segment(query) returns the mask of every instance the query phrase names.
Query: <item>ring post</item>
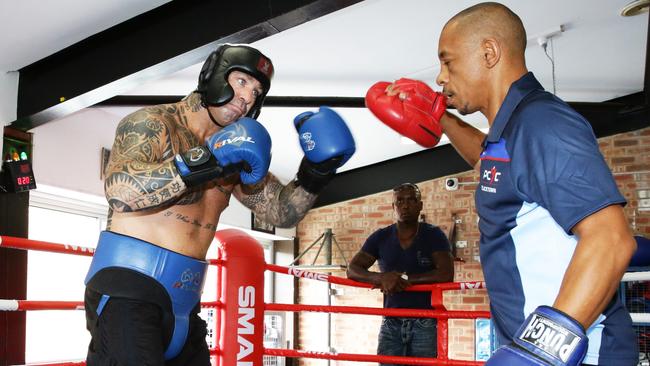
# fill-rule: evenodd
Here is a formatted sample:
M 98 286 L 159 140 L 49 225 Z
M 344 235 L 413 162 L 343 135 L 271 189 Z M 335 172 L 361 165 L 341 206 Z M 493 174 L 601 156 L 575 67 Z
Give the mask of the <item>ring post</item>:
M 217 295 L 218 299 L 223 305 L 219 310 L 221 315 L 220 329 L 217 330 L 219 347 L 218 358 L 218 365 L 227 366 L 263 366 L 264 300 L 264 278 L 265 264 L 263 248 L 255 239 L 240 230 L 232 229 L 227 229 L 216 232 L 215 237 L 218 243 L 219 258 L 223 260 L 222 269 L 222 287 Z

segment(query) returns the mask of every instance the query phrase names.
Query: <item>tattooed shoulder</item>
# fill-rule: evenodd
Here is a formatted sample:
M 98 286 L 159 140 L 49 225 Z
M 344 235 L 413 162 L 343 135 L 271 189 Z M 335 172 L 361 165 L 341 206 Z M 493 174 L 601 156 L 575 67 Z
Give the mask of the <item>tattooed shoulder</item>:
M 133 211 L 161 206 L 178 200 L 183 194 L 180 179 L 174 169 L 172 159 L 179 146 L 179 140 L 176 136 L 176 127 L 173 121 L 176 106 L 171 105 L 144 108 L 137 111 L 124 118 L 118 126 L 104 184 L 106 196 L 112 208 L 122 212 Z
M 163 161 L 169 159 L 176 153 L 198 144 L 198 139 L 191 133 L 183 116 L 183 108 L 175 104 L 167 104 L 140 109 L 124 118 L 118 126 L 113 148 L 118 156 L 120 152 L 128 153 L 136 151 L 140 153 L 145 152 L 148 156 L 137 154 L 137 158 L 142 161 Z
M 149 148 L 154 143 L 162 143 L 169 140 L 170 130 L 169 126 L 160 116 L 154 108 L 143 108 L 125 117 L 118 125 L 114 142 L 113 149 L 116 153 L 123 152 L 130 152 L 136 147 L 140 147 L 145 143 L 149 144 Z

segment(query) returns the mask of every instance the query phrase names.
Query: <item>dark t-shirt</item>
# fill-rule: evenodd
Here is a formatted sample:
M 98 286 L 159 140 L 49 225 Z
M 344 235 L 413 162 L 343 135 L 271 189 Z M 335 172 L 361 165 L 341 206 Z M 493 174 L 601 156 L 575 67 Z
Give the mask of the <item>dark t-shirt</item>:
M 368 237 L 361 250 L 371 255 L 377 259 L 381 272 L 397 271 L 411 275 L 428 272 L 435 269 L 431 253 L 438 251 L 450 252 L 450 246 L 447 237 L 438 227 L 425 223 L 420 223 L 419 230 L 410 247 L 402 250 L 397 234 L 397 228 L 394 224 L 376 231 Z M 384 307 L 392 308 L 431 309 L 431 292 L 423 292 L 403 291 L 392 295 L 384 296 Z

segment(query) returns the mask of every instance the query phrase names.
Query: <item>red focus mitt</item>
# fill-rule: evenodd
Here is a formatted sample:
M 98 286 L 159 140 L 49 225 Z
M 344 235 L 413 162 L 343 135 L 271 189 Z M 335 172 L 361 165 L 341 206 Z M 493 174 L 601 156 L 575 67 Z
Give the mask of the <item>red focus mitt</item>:
M 446 97 L 441 93 L 434 91 L 422 81 L 402 78 L 392 84 L 387 82 L 379 82 L 373 85 L 367 92 L 365 99 L 366 106 L 377 118 L 400 134 L 413 140 L 424 147 L 430 148 L 435 146 L 439 141 L 442 134 L 442 129 L 439 122 L 446 109 Z

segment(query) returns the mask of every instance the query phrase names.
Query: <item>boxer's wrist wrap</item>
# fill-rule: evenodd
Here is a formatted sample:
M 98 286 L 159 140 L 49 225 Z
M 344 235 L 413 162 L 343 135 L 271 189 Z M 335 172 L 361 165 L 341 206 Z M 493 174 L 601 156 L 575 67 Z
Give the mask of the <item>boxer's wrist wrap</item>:
M 296 185 L 300 186 L 310 193 L 317 194 L 328 184 L 335 175 L 335 170 L 327 170 L 319 169 L 319 164 L 313 163 L 304 157 L 303 157 L 297 174 Z
M 184 152 L 177 154 L 173 160 L 183 181 L 188 188 L 193 187 L 222 176 L 228 173 L 224 171 L 224 168 L 219 165 L 216 159 L 206 146 L 196 146 Z

